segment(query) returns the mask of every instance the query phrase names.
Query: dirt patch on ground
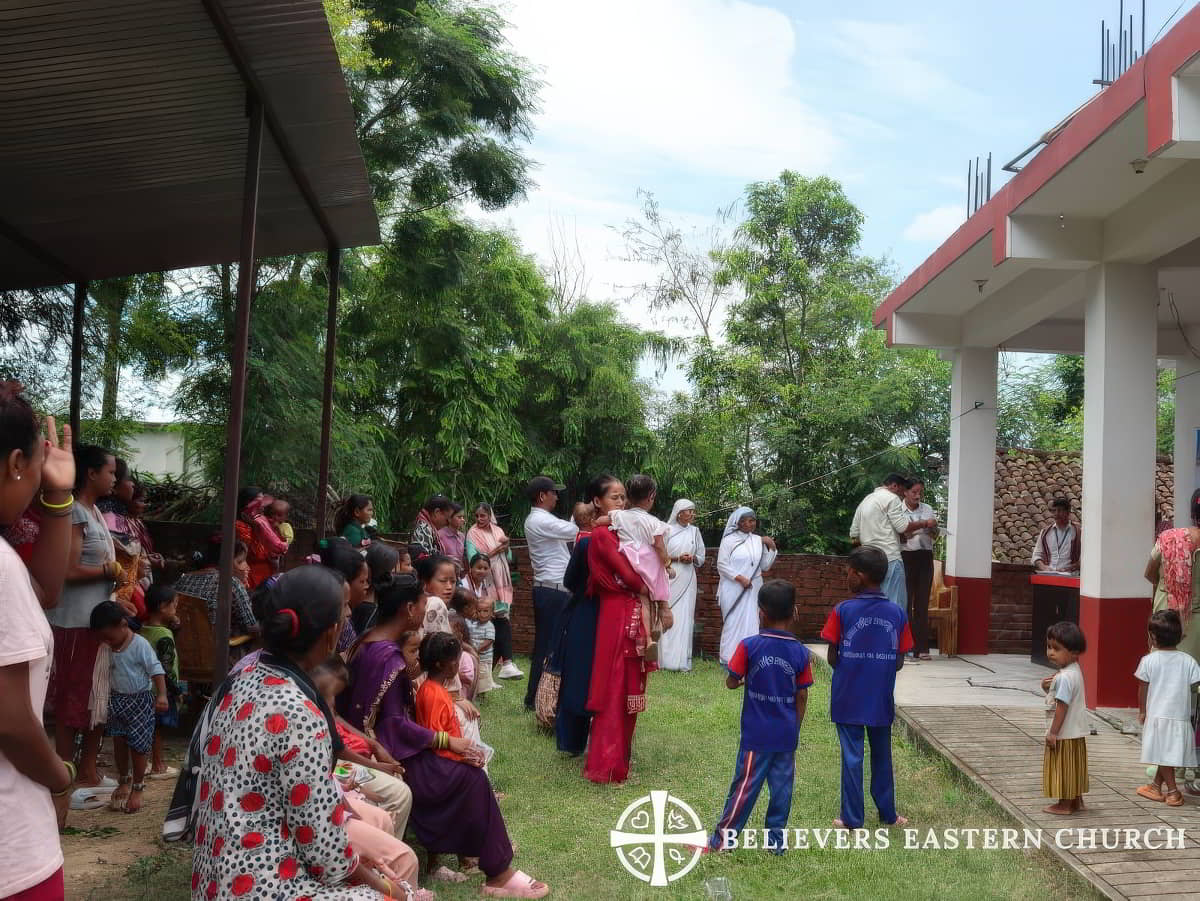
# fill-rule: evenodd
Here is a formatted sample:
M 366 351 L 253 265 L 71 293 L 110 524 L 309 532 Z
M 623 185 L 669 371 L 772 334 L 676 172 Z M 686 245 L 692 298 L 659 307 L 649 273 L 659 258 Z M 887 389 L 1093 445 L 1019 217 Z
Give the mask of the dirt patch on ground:
M 89 811 L 71 811 L 67 820 L 68 831 L 60 837 L 65 861 L 64 870 L 67 899 L 90 899 L 96 890 L 120 877 L 140 858 L 157 856 L 162 851 L 161 834 L 162 824 L 175 784 L 174 780 L 147 781 L 143 807 L 137 814 L 128 814 L 101 809 Z M 186 745 L 186 738 L 168 742 L 167 757 L 172 766 L 179 767 Z M 105 756 L 111 753 L 106 740 Z

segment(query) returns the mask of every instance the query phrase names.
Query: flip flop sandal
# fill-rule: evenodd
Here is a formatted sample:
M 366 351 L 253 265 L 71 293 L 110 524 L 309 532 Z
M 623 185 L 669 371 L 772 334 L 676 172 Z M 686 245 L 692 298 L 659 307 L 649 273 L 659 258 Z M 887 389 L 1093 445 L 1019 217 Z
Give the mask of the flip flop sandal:
M 1182 793 L 1178 790 L 1167 792 L 1164 799 L 1167 806 L 1176 807 L 1184 806 L 1184 799 Z
M 1146 799 L 1158 802 L 1163 802 L 1165 797 L 1154 785 L 1146 784 L 1136 789 L 1136 794 Z
M 70 810 L 82 811 L 99 809 L 105 807 L 109 802 L 113 789 L 99 789 L 95 787 L 85 787 L 76 790 L 72 793 L 69 804 Z
M 153 772 L 147 773 L 147 779 L 154 781 L 172 779 L 177 778 L 179 772 L 178 768 L 168 766 L 163 772 Z
M 510 879 L 502 886 L 492 886 L 484 885 L 482 890 L 483 896 L 505 898 L 535 899 L 545 897 L 550 891 L 550 887 L 544 883 L 539 883 L 522 871 L 516 871 Z
M 909 819 L 901 815 L 897 815 L 896 819 L 890 823 L 887 823 L 883 825 L 891 827 L 902 827 L 908 825 Z

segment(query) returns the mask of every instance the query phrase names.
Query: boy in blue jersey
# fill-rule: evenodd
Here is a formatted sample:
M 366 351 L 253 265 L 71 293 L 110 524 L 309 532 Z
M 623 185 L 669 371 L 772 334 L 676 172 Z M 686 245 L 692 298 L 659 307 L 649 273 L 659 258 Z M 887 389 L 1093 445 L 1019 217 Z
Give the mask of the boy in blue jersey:
M 837 727 L 842 756 L 841 816 L 833 821 L 835 828 L 858 828 L 864 825 L 863 763 L 865 732 L 870 744 L 871 770 L 871 793 L 882 823 L 889 825 L 906 825 L 907 819 L 896 814 L 891 752 L 891 727 L 894 717 L 894 689 L 896 673 L 903 666 L 904 654 L 914 646 L 905 611 L 879 590 L 889 568 L 885 553 L 872 545 L 855 548 L 849 556 L 847 576 L 849 589 L 856 595 L 838 604 L 830 614 L 820 636 L 829 641 L 827 660 L 834 671 L 831 692 L 831 719 Z
M 734 690 L 745 683 L 741 723 L 741 740 L 731 787 L 723 813 L 709 843 L 708 850 L 729 849 L 748 820 L 765 780 L 769 787 L 769 804 L 766 812 L 767 848 L 779 854 L 784 850 L 784 833 L 791 807 L 798 733 L 806 710 L 808 688 L 812 683 L 809 651 L 789 630 L 795 611 L 794 586 L 780 579 L 765 582 L 758 596 L 760 632 L 741 641 L 728 663 L 727 687 Z

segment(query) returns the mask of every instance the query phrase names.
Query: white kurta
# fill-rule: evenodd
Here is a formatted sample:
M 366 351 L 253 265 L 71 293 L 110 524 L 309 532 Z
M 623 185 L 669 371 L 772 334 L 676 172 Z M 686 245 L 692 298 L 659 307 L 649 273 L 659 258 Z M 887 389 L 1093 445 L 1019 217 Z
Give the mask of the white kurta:
M 720 645 L 720 662 L 727 665 L 741 640 L 759 632 L 757 597 L 763 582 L 763 573 L 773 565 L 778 552 L 766 548 L 760 536 L 735 530 L 722 540 L 717 560 L 719 574 L 718 601 L 724 620 Z M 750 588 L 744 590 L 735 579 L 739 575 L 752 579 Z
M 681 526 L 677 524 L 670 527 L 666 542 L 668 554 L 673 558 L 688 553 L 693 554 L 693 564 L 672 563 L 676 576 L 671 583 L 670 605 L 674 620 L 673 626 L 662 635 L 659 646 L 659 665 L 661 669 L 683 671 L 690 671 L 698 584 L 696 570 L 705 562 L 705 545 L 699 529 L 695 525 Z

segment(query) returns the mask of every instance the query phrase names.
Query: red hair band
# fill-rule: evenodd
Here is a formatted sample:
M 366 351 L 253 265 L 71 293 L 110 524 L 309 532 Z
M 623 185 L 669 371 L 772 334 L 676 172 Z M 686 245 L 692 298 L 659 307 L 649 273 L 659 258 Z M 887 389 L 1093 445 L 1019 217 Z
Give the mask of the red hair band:
M 289 637 L 294 638 L 298 636 L 300 629 L 299 619 L 296 611 L 290 608 L 282 608 L 279 612 L 289 617 L 291 624 L 291 628 Z

